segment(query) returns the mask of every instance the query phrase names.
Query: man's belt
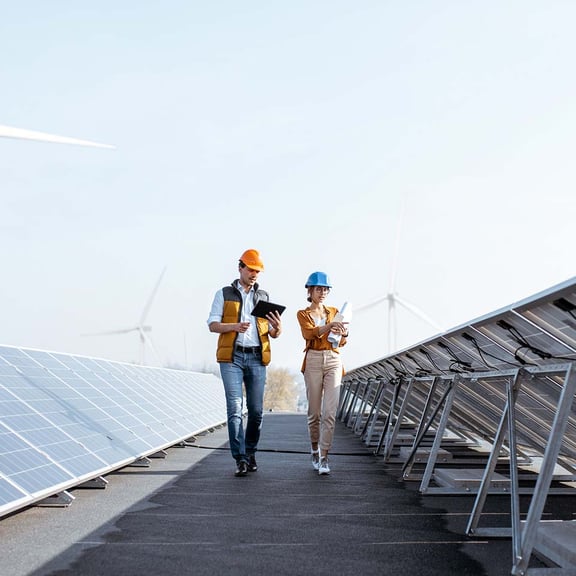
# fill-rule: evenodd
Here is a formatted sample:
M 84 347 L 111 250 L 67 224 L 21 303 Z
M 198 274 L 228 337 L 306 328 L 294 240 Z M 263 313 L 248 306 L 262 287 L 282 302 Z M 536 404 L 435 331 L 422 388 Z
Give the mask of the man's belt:
M 244 347 L 240 345 L 236 345 L 236 350 L 240 352 L 247 353 L 254 353 L 262 351 L 260 346 L 247 347 Z

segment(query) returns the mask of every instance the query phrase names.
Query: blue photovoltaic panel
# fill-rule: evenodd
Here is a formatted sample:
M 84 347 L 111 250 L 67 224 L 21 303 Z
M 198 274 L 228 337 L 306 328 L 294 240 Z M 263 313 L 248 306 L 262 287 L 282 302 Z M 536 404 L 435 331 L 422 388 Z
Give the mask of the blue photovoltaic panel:
M 213 375 L 129 365 L 103 360 L 35 350 L 0 347 L 0 515 L 4 514 L 62 490 L 76 485 L 175 444 L 205 429 L 226 422 L 225 403 L 221 381 Z
M 9 482 L 4 478 L 0 476 L 0 507 L 7 507 L 21 501 L 23 502 L 27 500 L 27 495 L 20 489 Z M 0 436 L 0 440 L 2 439 Z
M 2 421 L 57 461 L 75 451 L 70 446 L 75 445 L 77 457 L 85 456 L 85 473 L 104 467 L 112 463 L 131 458 L 134 451 L 123 447 L 123 440 L 106 420 L 106 414 L 93 403 L 82 411 L 76 407 L 84 402 L 80 391 L 71 387 L 42 367 L 21 351 L 11 349 L 7 354 L 0 348 L 0 362 L 13 362 L 13 375 L 3 375 L 1 383 L 26 406 L 21 412 L 10 417 L 3 415 Z M 112 454 L 107 458 L 99 457 L 92 440 L 99 444 L 104 451 L 111 450 Z M 79 473 L 79 463 L 68 462 L 68 465 Z M 136 447 L 145 447 L 139 440 Z M 96 460 L 100 465 L 95 468 Z M 38 440 L 42 441 L 38 444 L 34 444 Z
M 42 452 L 42 446 L 35 447 L 23 439 L 18 431 L 2 426 L 0 430 L 0 444 L 1 448 L 0 459 L 0 469 L 3 477 L 7 478 L 25 493 L 30 493 L 40 491 L 48 485 L 57 485 L 70 481 L 73 476 L 64 470 Z

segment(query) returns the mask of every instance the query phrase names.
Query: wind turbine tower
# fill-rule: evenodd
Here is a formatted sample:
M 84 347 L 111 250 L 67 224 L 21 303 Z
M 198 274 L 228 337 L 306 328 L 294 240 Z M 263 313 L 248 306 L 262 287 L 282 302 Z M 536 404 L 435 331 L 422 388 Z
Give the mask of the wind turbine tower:
M 399 295 L 396 288 L 397 276 L 398 260 L 401 232 L 404 215 L 405 207 L 403 203 L 396 233 L 396 238 L 391 271 L 389 289 L 387 294 L 378 298 L 372 302 L 354 309 L 356 313 L 372 308 L 385 301 L 389 302 L 388 303 L 387 344 L 387 353 L 391 353 L 397 351 L 397 305 L 403 307 L 416 317 L 422 320 L 429 325 L 435 328 L 438 332 L 442 331 L 441 327 L 433 320 L 416 306 L 403 298 Z

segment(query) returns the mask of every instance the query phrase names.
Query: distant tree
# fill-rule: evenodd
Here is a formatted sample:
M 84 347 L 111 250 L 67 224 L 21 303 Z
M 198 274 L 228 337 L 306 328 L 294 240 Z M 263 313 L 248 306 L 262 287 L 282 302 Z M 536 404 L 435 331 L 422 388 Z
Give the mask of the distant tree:
M 287 369 L 281 368 L 268 368 L 264 399 L 264 410 L 296 411 L 298 400 L 298 387 L 294 377 Z

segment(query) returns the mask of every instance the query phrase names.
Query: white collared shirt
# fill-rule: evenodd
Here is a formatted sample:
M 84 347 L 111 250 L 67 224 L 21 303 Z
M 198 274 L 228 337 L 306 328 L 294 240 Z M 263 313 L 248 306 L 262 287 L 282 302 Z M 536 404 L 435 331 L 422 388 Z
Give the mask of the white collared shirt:
M 236 341 L 236 344 L 246 347 L 260 346 L 256 324 L 256 317 L 251 314 L 254 307 L 254 299 L 255 291 L 252 286 L 247 294 L 240 284 L 238 280 L 234 280 L 234 285 L 239 291 L 242 297 L 242 310 L 239 322 L 250 322 L 250 326 L 245 333 L 238 333 Z M 213 322 L 222 322 L 224 303 L 223 289 L 219 289 L 216 293 L 214 297 L 207 323 L 209 325 Z

